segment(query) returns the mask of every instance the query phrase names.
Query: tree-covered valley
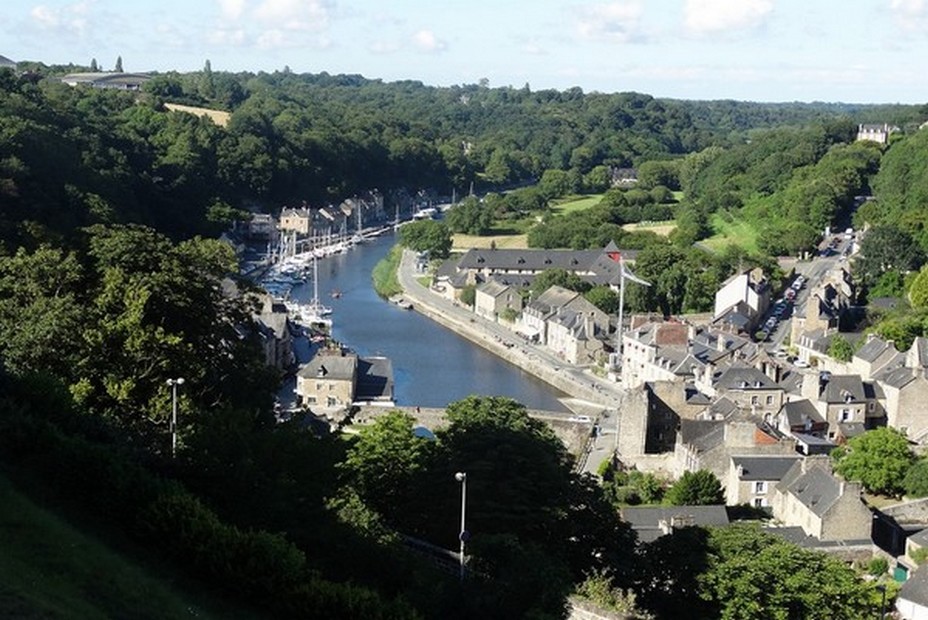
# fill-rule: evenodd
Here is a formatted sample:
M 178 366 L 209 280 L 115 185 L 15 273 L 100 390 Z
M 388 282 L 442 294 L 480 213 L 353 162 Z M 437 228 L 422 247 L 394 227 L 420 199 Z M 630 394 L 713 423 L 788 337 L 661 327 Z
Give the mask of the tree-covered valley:
M 34 66 L 27 72 L 0 71 L 0 474 L 111 539 L 152 557 L 258 617 L 395 618 L 560 618 L 572 592 L 611 602 L 640 617 L 801 617 L 811 610 L 828 617 L 857 617 L 872 604 L 872 593 L 847 566 L 788 546 L 748 527 L 727 532 L 692 532 L 639 546 L 596 480 L 574 473 L 572 459 L 549 430 L 511 400 L 473 396 L 449 407 L 449 425 L 432 444 L 413 436 L 410 418 L 394 415 L 352 437 L 310 434 L 300 423 L 275 424 L 271 405 L 281 377 L 263 366 L 246 297 L 231 295 L 222 281 L 238 277 L 234 252 L 217 237 L 235 221 L 290 205 L 321 206 L 376 187 L 392 205 L 428 196 L 474 195 L 448 223 L 475 234 L 526 220 L 529 246 L 600 249 L 610 242 L 639 251 L 635 272 L 655 285 L 629 294 L 633 309 L 671 314 L 707 309 L 717 286 L 738 268 L 757 263 L 776 273 L 776 257 L 814 249 L 824 227 L 851 223 L 874 228 L 864 286 L 891 288 L 925 313 L 928 286 L 915 277 L 928 250 L 923 201 L 928 194 L 928 134 L 917 127 L 928 115 L 923 107 L 675 101 L 634 93 L 608 94 L 463 85 L 443 88 L 324 74 L 211 72 L 156 74 L 139 93 L 66 86 L 55 78 L 73 67 Z M 473 573 L 463 584 L 407 549 L 406 536 L 455 550 L 457 533 L 439 525 L 454 522 L 460 496 L 452 477 L 465 463 L 484 502 L 473 514 Z M 188 381 L 181 393 L 183 442 L 173 459 L 167 439 L 172 380 L 181 368 Z M 880 121 L 901 127 L 888 146 L 855 141 L 857 123 Z M 710 243 L 723 223 L 742 222 L 756 233 L 755 246 Z M 557 216 L 551 205 L 562 196 L 603 193 L 602 201 L 581 213 Z M 226 128 L 197 115 L 167 111 L 165 102 L 197 105 L 231 112 Z M 750 581 L 774 579 L 784 597 L 755 609 Z M 9 585 L 0 598 L 54 618 L 44 603 Z M 622 227 L 652 220 L 672 220 L 676 229 L 667 237 Z M 895 329 L 924 333 L 928 324 L 919 313 L 893 318 Z M 614 187 L 616 171 L 635 168 L 639 178 L 635 188 Z M 826 598 L 808 583 L 824 573 L 833 579 L 834 595 Z M 684 576 L 674 569 L 682 557 L 693 570 Z

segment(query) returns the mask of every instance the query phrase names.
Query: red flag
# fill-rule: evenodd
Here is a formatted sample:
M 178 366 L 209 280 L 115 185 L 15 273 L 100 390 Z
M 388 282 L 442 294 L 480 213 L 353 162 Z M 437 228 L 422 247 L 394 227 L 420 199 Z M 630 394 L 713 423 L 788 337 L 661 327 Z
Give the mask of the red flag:
M 621 259 L 621 253 L 617 251 L 613 251 L 615 252 L 607 252 L 607 254 L 608 258 L 615 262 L 619 262 Z

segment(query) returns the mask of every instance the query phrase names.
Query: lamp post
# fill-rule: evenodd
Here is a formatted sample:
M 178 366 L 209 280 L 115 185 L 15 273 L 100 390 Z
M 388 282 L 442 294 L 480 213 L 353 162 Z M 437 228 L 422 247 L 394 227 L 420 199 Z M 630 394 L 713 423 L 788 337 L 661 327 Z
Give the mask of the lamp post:
M 468 537 L 465 527 L 466 505 L 466 490 L 467 474 L 463 472 L 456 472 L 455 478 L 461 485 L 461 513 L 459 538 L 460 542 L 460 579 L 463 583 L 465 571 L 465 543 Z
M 171 378 L 167 380 L 167 384 L 172 387 L 172 415 L 170 424 L 171 440 L 171 450 L 172 460 L 176 456 L 177 422 L 177 392 L 178 386 L 183 385 L 185 380 L 182 376 L 177 378 Z

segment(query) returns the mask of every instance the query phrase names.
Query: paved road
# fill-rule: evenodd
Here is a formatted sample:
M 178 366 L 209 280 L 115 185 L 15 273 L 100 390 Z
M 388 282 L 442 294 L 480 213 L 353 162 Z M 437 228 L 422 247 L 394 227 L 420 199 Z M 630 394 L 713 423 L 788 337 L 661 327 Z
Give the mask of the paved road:
M 517 358 L 519 366 L 546 381 L 554 374 L 561 380 L 555 386 L 575 396 L 562 401 L 577 416 L 588 416 L 600 432 L 595 434 L 584 470 L 594 472 L 604 458 L 611 456 L 615 441 L 616 420 L 624 391 L 620 384 L 598 376 L 586 369 L 569 365 L 545 348 L 530 344 L 506 327 L 477 315 L 472 311 L 437 294 L 431 292 L 417 280 L 424 275 L 415 269 L 415 254 L 405 250 L 397 275 L 406 299 L 412 302 L 414 308 L 426 307 L 451 322 L 471 340 L 508 359 Z

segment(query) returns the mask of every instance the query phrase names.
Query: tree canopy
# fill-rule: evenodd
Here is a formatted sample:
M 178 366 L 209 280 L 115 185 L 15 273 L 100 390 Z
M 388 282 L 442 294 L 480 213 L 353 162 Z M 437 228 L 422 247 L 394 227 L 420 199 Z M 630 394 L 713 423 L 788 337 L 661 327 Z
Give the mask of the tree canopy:
M 868 431 L 861 435 L 851 438 L 846 447 L 836 450 L 834 456 L 836 472 L 851 480 L 860 481 L 866 489 L 872 492 L 893 495 L 899 495 L 903 489 L 903 481 L 914 460 L 914 456 L 910 449 L 905 435 L 893 428 L 883 427 Z
M 717 505 L 725 503 L 724 491 L 719 480 L 710 470 L 699 470 L 694 472 L 688 471 L 684 472 L 680 479 L 669 488 L 664 496 L 664 501 L 672 505 Z

